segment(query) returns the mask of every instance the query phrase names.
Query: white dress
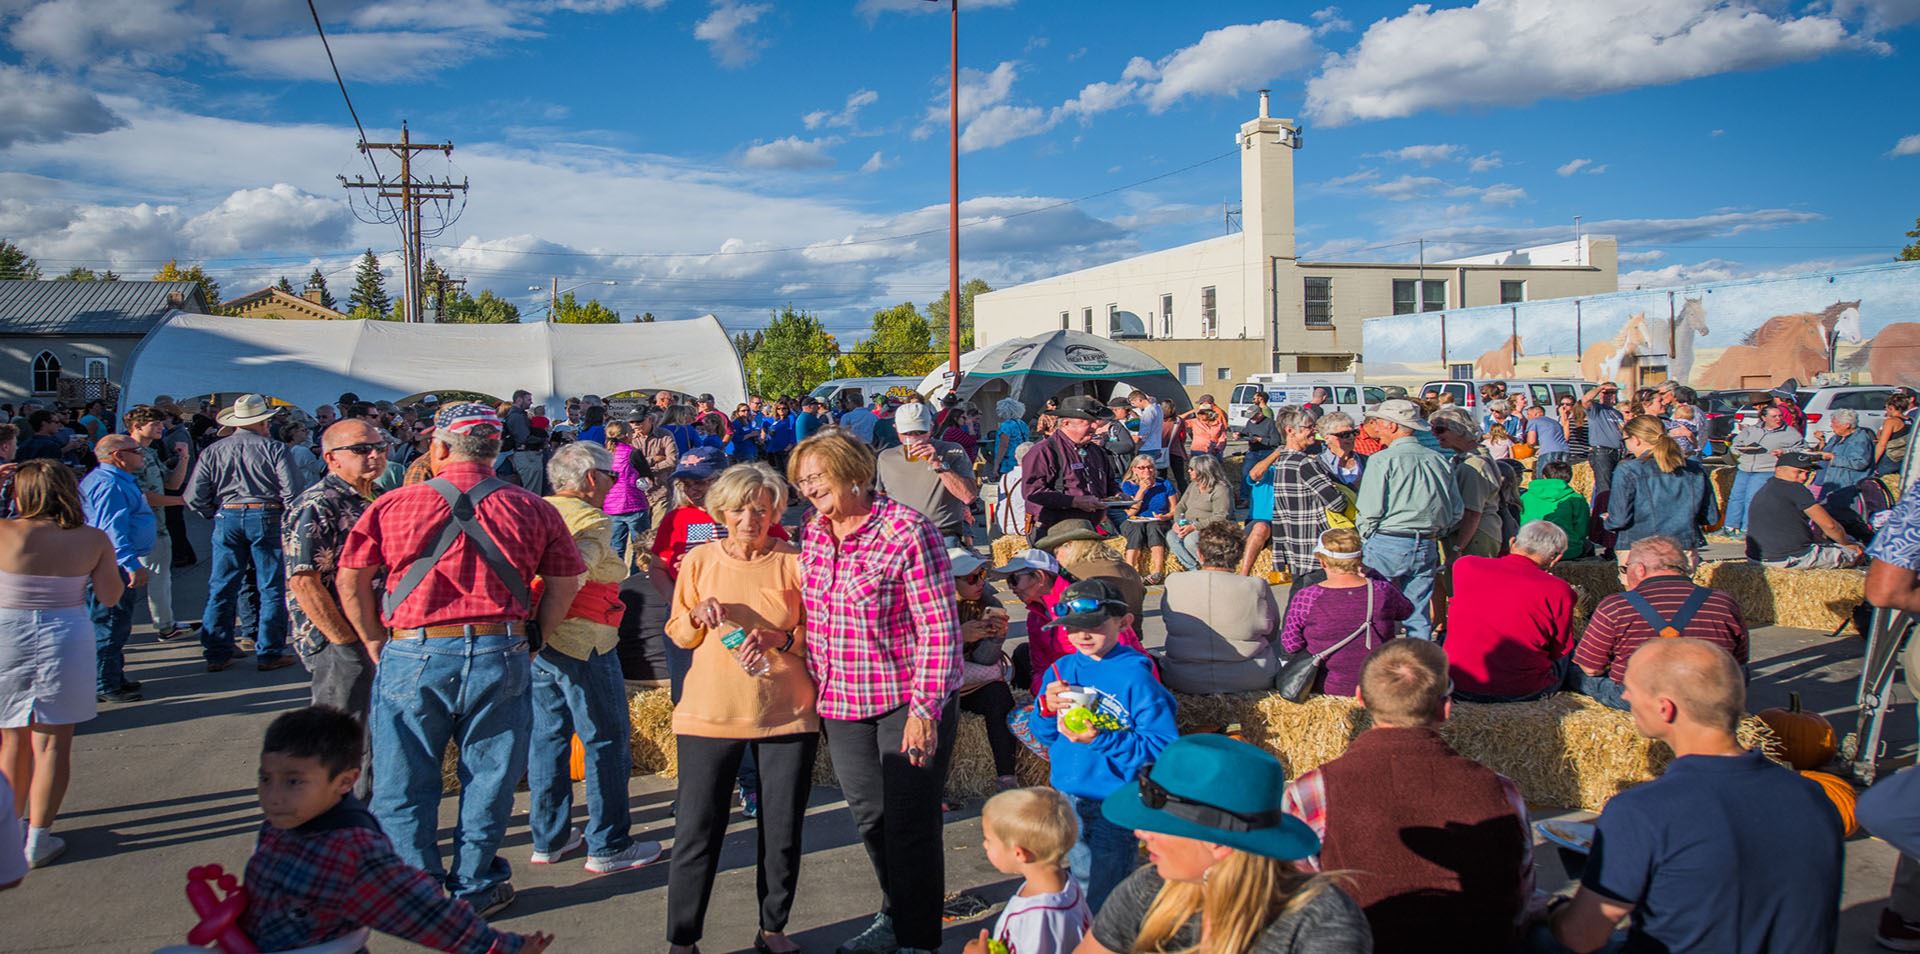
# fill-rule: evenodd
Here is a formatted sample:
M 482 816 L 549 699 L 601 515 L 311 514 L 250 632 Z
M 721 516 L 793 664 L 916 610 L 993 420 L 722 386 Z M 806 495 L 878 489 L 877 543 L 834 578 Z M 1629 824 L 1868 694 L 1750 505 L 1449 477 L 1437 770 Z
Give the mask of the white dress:
M 97 713 L 96 679 L 97 669 L 94 628 L 83 601 L 88 578 L 17 574 L 0 570 L 0 728 L 21 728 L 32 724 L 72 724 L 91 720 Z

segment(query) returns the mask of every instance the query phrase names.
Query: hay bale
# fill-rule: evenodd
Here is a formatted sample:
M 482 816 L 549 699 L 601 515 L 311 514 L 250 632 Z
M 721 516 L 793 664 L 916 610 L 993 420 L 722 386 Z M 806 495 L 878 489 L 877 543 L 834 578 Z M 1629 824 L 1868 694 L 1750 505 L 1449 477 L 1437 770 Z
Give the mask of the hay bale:
M 1575 623 L 1583 627 L 1596 605 L 1603 597 L 1622 590 L 1617 563 L 1612 560 L 1587 559 L 1560 562 L 1550 571 L 1574 587 L 1578 598 L 1575 610 Z
M 630 747 L 634 774 L 661 774 L 669 778 L 677 776 L 677 745 L 672 729 L 672 704 L 669 688 L 630 689 L 628 711 L 631 726 Z
M 1831 632 L 1850 620 L 1852 609 L 1864 599 L 1864 569 L 1823 569 L 1791 570 L 1764 567 L 1744 560 L 1704 562 L 1694 575 L 1695 582 L 1726 591 L 1740 607 L 1748 627 L 1777 625 Z
M 1591 465 L 1586 460 L 1572 464 L 1572 473 L 1568 481 L 1570 488 L 1591 500 L 1593 494 L 1594 477 Z
M 998 537 L 993 540 L 990 547 L 992 566 L 1001 566 L 1011 561 L 1015 555 L 1029 548 L 1029 543 L 1025 536 L 1008 534 Z

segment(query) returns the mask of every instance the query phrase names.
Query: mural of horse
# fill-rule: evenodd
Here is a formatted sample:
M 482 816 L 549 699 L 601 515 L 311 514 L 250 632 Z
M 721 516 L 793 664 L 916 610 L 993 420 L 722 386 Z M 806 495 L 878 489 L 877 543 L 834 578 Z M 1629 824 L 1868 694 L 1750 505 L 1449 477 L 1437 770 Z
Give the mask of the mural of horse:
M 1770 387 L 1790 379 L 1806 382 L 1829 369 L 1829 342 L 1835 338 L 1857 344 L 1862 341 L 1859 301 L 1836 302 L 1821 312 L 1803 312 L 1772 317 L 1746 336 L 1742 343 L 1729 347 L 1703 371 L 1695 387 L 1710 389 Z
M 1475 362 L 1476 376 L 1482 378 L 1508 378 L 1516 376 L 1515 357 L 1525 355 L 1520 336 L 1510 336 L 1494 348 L 1481 355 Z
M 1669 376 L 1677 382 L 1688 384 L 1695 358 L 1694 337 L 1705 336 L 1709 333 L 1704 306 L 1701 297 L 1691 297 L 1686 299 L 1674 321 L 1673 335 L 1674 347 Z
M 1858 351 L 1849 357 L 1845 363 L 1849 370 L 1866 369 L 1873 383 L 1889 385 L 1920 381 L 1920 322 L 1898 322 L 1887 325 Z
M 1644 312 L 1636 312 L 1630 316 L 1620 331 L 1611 341 L 1598 343 L 1588 348 L 1581 360 L 1582 378 L 1589 382 L 1612 381 L 1623 388 L 1630 389 L 1635 385 L 1632 380 L 1622 380 L 1622 371 L 1631 365 L 1631 359 L 1650 344 Z

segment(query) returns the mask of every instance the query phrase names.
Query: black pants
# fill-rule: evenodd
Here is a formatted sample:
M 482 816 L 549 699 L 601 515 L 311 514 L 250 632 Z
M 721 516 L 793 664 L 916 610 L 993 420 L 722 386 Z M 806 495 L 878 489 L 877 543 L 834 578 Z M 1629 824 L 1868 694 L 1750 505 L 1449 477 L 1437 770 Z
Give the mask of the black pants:
M 184 565 L 197 562 L 198 557 L 187 535 L 183 505 L 169 505 L 164 508 L 167 528 L 172 540 L 171 561 L 176 565 Z M 169 494 L 178 494 L 178 490 L 169 490 Z
M 668 942 L 677 945 L 695 945 L 701 938 L 732 803 L 732 790 L 743 756 L 752 748 L 761 770 L 756 863 L 760 929 L 771 932 L 783 931 L 793 902 L 802 853 L 802 831 L 819 741 L 817 732 L 754 740 L 677 736 L 679 775 L 675 835 L 669 874 Z
M 962 710 L 983 716 L 997 775 L 1007 776 L 1016 774 L 1016 751 L 1019 744 L 1008 724 L 1008 718 L 1015 704 L 1011 690 L 1006 683 L 993 682 L 959 696 L 959 705 Z
M 900 746 L 909 710 L 904 705 L 881 715 L 861 720 L 822 719 L 835 771 L 883 892 L 882 912 L 890 915 L 899 946 L 938 951 L 941 941 L 945 867 L 941 800 L 955 736 L 956 704 L 950 698 L 939 719 L 935 757 L 925 768 L 912 765 Z
M 1614 470 L 1624 453 L 1622 449 L 1595 446 L 1590 449 L 1589 460 L 1594 480 L 1593 492 L 1595 495 L 1610 490 Z

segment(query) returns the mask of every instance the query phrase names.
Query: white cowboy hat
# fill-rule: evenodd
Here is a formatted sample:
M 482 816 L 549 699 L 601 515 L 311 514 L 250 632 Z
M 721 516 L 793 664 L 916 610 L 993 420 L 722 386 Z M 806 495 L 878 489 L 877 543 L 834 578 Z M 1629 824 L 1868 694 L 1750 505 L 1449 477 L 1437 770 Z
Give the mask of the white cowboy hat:
M 240 427 L 266 420 L 278 413 L 277 409 L 269 406 L 264 398 L 257 394 L 245 394 L 238 397 L 230 408 L 219 412 L 216 418 L 217 422 L 224 426 Z

